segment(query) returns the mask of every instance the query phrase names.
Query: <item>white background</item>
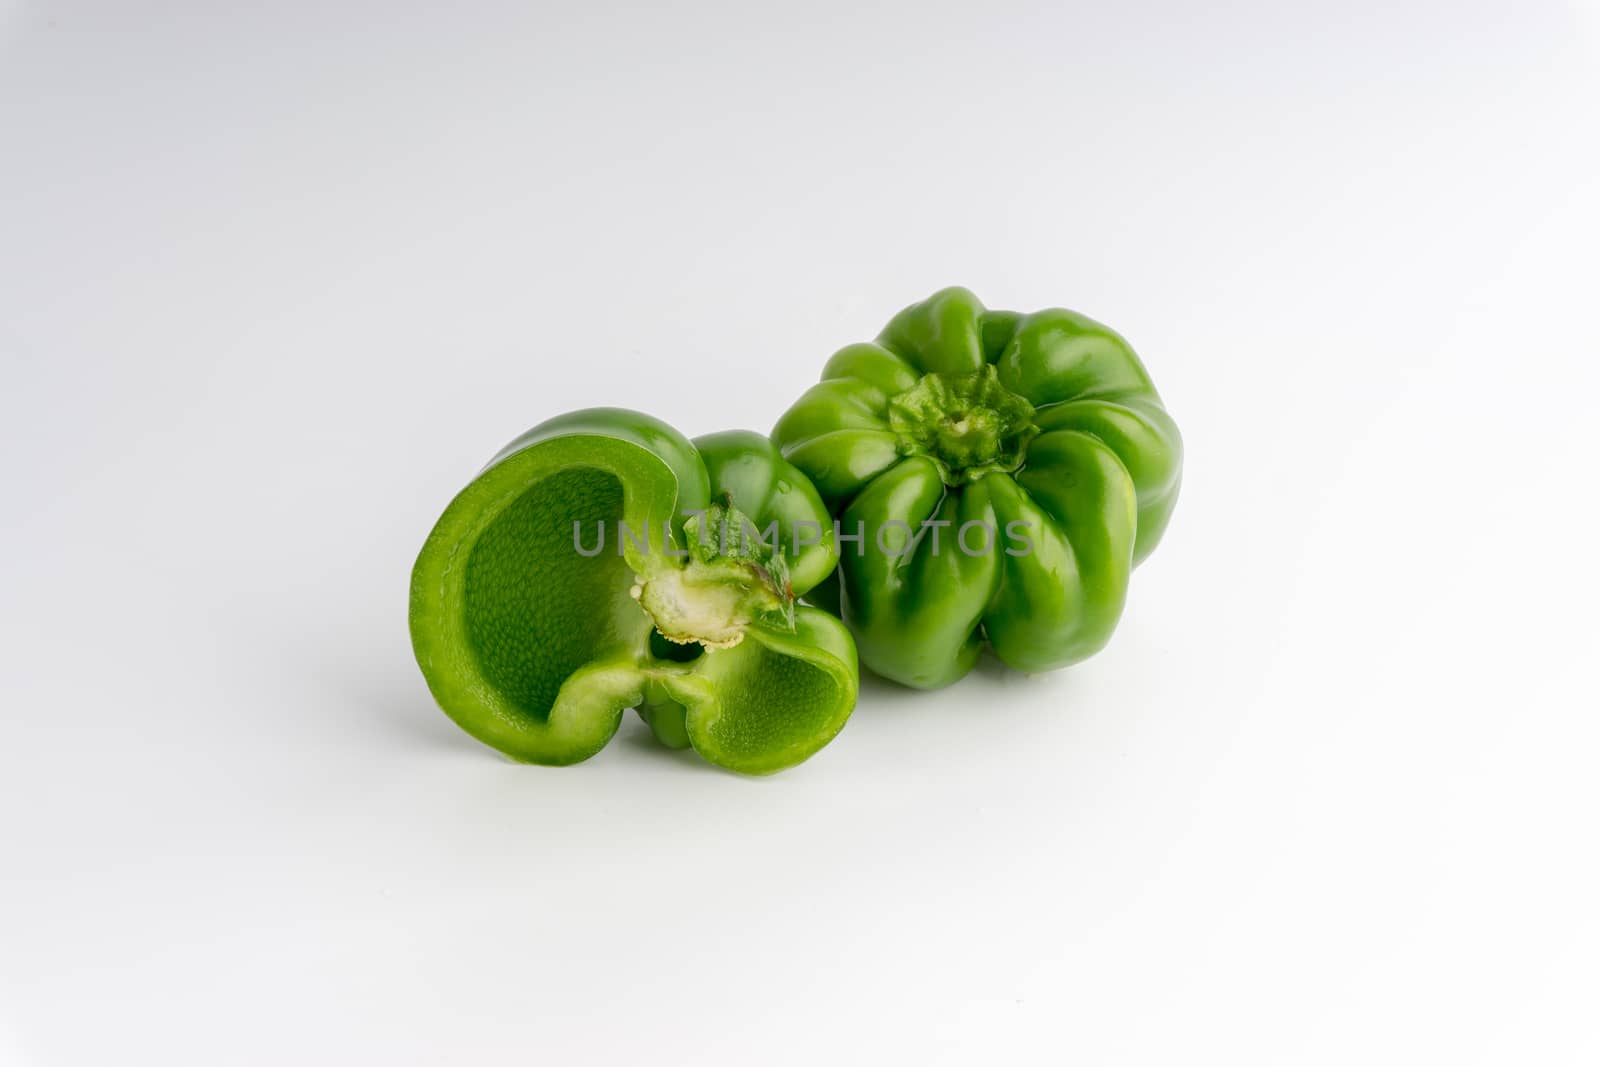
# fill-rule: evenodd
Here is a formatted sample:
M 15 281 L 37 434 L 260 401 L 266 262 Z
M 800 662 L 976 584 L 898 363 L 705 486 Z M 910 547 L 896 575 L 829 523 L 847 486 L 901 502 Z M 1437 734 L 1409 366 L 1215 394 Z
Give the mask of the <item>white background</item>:
M 0 5 L 0 1053 L 3 1065 L 565 1063 L 1593 1064 L 1600 1059 L 1596 471 L 1599 18 L 1593 8 L 1535 4 L 744 5 L 722 5 L 29 3 Z M 413 556 L 444 504 L 506 440 L 553 413 L 598 404 L 648 408 L 690 433 L 770 425 L 838 345 L 872 336 L 893 311 L 953 283 L 1000 307 L 1072 306 L 1117 327 L 1138 347 L 1187 437 L 1186 486 L 1166 542 L 1138 575 L 1112 647 L 1072 671 L 1026 679 L 987 665 L 950 690 L 921 696 L 868 679 L 852 724 L 814 761 L 769 780 L 743 780 L 655 747 L 635 720 L 591 763 L 561 771 L 507 764 L 435 710 L 408 648 L 405 595 Z

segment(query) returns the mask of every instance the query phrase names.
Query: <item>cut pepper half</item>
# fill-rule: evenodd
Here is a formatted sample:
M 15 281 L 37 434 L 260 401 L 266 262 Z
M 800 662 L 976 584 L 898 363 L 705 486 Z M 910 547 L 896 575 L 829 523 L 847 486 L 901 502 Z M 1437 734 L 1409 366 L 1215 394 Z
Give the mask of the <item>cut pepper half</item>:
M 591 409 L 551 419 L 513 441 L 451 502 L 423 546 L 411 576 L 410 629 L 418 663 L 439 706 L 469 734 L 517 760 L 550 765 L 580 763 L 608 744 L 627 709 L 635 707 L 665 745 L 692 748 L 711 763 L 745 774 L 767 774 L 795 765 L 818 751 L 841 730 L 856 702 L 857 666 L 854 643 L 838 619 L 796 601 L 831 571 L 837 558 L 830 515 L 810 482 L 761 435 L 737 431 L 689 440 L 651 416 L 619 409 Z

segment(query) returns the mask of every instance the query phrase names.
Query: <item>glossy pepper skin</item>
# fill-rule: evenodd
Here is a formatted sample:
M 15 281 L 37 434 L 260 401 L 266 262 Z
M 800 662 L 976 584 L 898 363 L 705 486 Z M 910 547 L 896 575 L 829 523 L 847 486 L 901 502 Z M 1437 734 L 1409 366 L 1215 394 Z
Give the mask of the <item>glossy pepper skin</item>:
M 823 611 L 795 602 L 833 569 L 836 559 L 830 518 L 812 485 L 760 434 L 736 431 L 690 440 L 649 415 L 617 409 L 590 409 L 551 419 L 508 444 L 448 506 L 421 550 L 411 577 L 410 626 L 416 659 L 439 706 L 469 734 L 519 761 L 551 765 L 575 764 L 597 753 L 616 733 L 624 710 L 636 707 L 660 740 L 672 747 L 692 747 L 709 762 L 745 774 L 767 774 L 800 763 L 825 745 L 844 725 L 856 701 L 858 672 L 854 645 L 844 625 Z
M 838 587 L 819 590 L 818 602 L 832 599 L 855 635 L 862 663 L 888 679 L 919 688 L 943 687 L 968 673 L 986 642 L 1007 665 L 1032 673 L 1077 662 L 1105 646 L 1121 615 L 1131 571 L 1160 541 L 1179 493 L 1182 452 L 1180 435 L 1134 351 L 1115 332 L 1073 311 L 1054 309 L 1027 314 L 987 309 L 967 290 L 952 287 L 898 313 L 874 342 L 848 345 L 827 361 L 822 378 L 781 417 L 771 436 L 786 457 L 810 477 L 841 524 Z

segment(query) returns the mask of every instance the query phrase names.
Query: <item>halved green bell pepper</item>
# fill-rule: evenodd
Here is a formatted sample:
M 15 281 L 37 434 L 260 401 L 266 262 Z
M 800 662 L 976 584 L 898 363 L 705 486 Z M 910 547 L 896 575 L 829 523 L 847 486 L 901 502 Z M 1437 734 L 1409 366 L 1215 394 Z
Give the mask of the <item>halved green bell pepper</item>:
M 861 661 L 880 675 L 916 688 L 942 687 L 969 672 L 986 642 L 1004 663 L 1029 673 L 1065 666 L 1091 655 L 1107 642 L 1122 614 L 1130 572 L 1159 542 L 1179 494 L 1182 440 L 1140 361 L 1120 335 L 1080 314 L 1056 308 L 1031 314 L 988 310 L 967 290 L 952 287 L 897 314 L 875 342 L 849 345 L 829 359 L 821 380 L 782 416 L 772 433 L 784 456 L 809 475 L 840 522 L 838 587 L 818 590 L 819 603 L 831 599 L 856 636 Z
M 844 725 L 856 701 L 858 678 L 854 643 L 838 619 L 795 601 L 832 571 L 836 558 L 831 519 L 812 485 L 759 434 L 736 431 L 689 440 L 653 417 L 620 409 L 591 409 L 551 419 L 513 441 L 453 500 L 430 534 L 414 566 L 409 625 L 417 660 L 440 707 L 471 735 L 518 760 L 555 766 L 580 762 L 606 746 L 626 709 L 636 707 L 664 744 L 692 748 L 712 763 L 746 774 L 766 774 L 797 764 L 824 746 Z

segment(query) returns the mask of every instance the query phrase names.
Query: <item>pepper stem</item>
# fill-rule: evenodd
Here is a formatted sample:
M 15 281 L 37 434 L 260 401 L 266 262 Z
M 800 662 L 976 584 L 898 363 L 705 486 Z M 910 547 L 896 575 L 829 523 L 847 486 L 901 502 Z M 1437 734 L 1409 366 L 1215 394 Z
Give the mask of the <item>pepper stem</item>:
M 968 375 L 927 374 L 913 387 L 889 400 L 889 424 L 898 436 L 899 451 L 906 455 L 921 455 L 933 460 L 947 486 L 961 485 L 995 471 L 1010 472 L 1021 467 L 1029 440 L 1039 432 L 1033 421 L 1033 405 L 1001 384 L 993 365 L 986 365 L 981 371 Z

